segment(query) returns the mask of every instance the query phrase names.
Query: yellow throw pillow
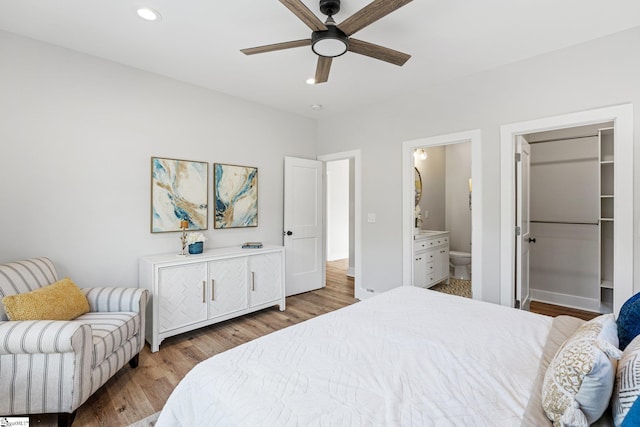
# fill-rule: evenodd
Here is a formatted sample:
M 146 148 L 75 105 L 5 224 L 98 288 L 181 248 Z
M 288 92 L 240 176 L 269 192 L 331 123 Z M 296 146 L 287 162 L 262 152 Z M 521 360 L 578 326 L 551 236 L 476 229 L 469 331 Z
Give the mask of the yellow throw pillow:
M 67 277 L 55 283 L 30 292 L 7 296 L 2 299 L 8 318 L 13 321 L 22 320 L 71 320 L 89 311 L 90 309 L 89 304 L 85 296 L 79 288 Z

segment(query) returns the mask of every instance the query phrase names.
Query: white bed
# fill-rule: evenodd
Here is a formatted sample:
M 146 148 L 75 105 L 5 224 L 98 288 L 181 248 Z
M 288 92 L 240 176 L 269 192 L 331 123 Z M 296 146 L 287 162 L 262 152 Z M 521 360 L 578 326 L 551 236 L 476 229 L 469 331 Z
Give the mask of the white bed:
M 553 318 L 413 287 L 400 287 L 375 297 L 262 337 L 215 356 L 197 365 L 178 385 L 168 400 L 156 426 L 196 426 L 200 425 L 275 426 L 493 426 L 550 425 L 539 403 L 541 374 L 557 348 L 583 321 L 572 318 Z

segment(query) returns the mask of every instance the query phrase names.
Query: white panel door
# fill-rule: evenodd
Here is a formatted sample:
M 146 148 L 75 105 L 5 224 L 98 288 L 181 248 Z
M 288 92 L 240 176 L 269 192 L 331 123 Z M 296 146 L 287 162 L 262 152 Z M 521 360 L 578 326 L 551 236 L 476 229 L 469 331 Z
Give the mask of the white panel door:
M 246 258 L 234 258 L 212 261 L 209 264 L 209 292 L 208 296 L 209 302 L 209 319 L 244 309 L 248 306 L 247 297 L 247 263 Z
M 528 143 L 522 136 L 518 136 L 516 150 L 516 178 L 519 185 L 517 185 L 516 204 L 516 227 L 519 227 L 520 232 L 516 234 L 516 306 L 527 311 L 530 304 L 529 281 L 529 272 L 530 244 L 535 242 L 530 233 L 530 147 Z
M 163 332 L 192 324 L 207 319 L 206 286 L 206 262 L 169 267 L 164 267 L 159 269 L 158 295 L 159 307 L 158 319 L 159 323 L 159 332 Z
M 322 192 L 323 184 L 323 165 L 321 161 L 289 157 L 285 157 L 284 186 L 284 243 L 286 254 L 286 295 L 288 296 L 317 289 L 325 286 L 322 282 L 323 272 L 322 240 L 323 226 Z

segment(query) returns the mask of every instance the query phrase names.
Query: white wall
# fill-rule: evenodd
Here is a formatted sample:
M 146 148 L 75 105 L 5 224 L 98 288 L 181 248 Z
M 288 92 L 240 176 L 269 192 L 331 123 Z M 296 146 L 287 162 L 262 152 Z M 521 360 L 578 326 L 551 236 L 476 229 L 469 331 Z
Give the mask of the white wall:
M 382 291 L 402 284 L 401 149 L 403 141 L 479 128 L 482 132 L 482 160 L 483 299 L 499 303 L 500 255 L 500 125 L 630 102 L 635 103 L 634 123 L 640 130 L 640 85 L 636 84 L 640 69 L 640 27 L 610 36 L 407 94 L 346 113 L 331 115 L 329 103 L 319 123 L 176 81 L 70 51 L 0 32 L 0 156 L 1 160 L 0 261 L 47 254 L 60 265 L 62 275 L 69 274 L 82 285 L 137 284 L 137 256 L 178 250 L 177 234 L 149 234 L 149 157 L 158 156 L 259 166 L 260 225 L 257 229 L 209 230 L 209 246 L 222 246 L 257 239 L 270 243 L 281 243 L 282 221 L 282 156 L 287 155 L 303 157 L 360 149 L 362 154 L 362 287 Z M 634 154 L 634 245 L 639 248 L 640 186 L 640 154 L 638 148 Z M 639 290 L 640 257 L 634 257 L 634 289 Z M 377 213 L 376 223 L 366 222 L 367 213 Z M 636 146 L 640 146 L 640 132 L 635 132 Z
M 349 228 L 349 201 L 349 185 L 344 185 L 349 183 L 349 159 L 334 161 L 326 163 L 327 213 L 327 260 L 330 261 L 348 258 L 349 254 L 350 229 Z
M 471 211 L 469 208 L 469 180 L 471 177 L 471 144 L 467 142 L 465 143 L 450 144 L 446 146 L 446 220 L 445 229 L 449 231 L 450 241 L 450 250 L 471 253 Z
M 273 244 L 282 244 L 283 202 L 283 155 L 315 158 L 317 125 L 314 121 L 104 60 L 6 33 L 0 31 L 0 156 L 2 163 L 0 170 L 0 263 L 35 256 L 48 256 L 56 262 L 62 276 L 68 275 L 81 286 L 137 285 L 138 257 L 149 254 L 179 252 L 178 233 L 150 234 L 150 157 L 155 156 L 210 162 L 209 198 L 213 196 L 211 162 L 256 166 L 259 170 L 259 224 L 258 228 L 213 230 L 211 209 L 209 213 L 208 248 L 235 245 L 247 240 L 259 240 Z
M 500 302 L 500 125 L 630 102 L 636 103 L 634 122 L 636 129 L 640 129 L 640 85 L 636 84 L 640 71 L 640 56 L 636 54 L 640 44 L 640 27 L 617 34 L 453 81 L 425 90 L 416 90 L 409 94 L 361 108 L 348 114 L 341 114 L 321 119 L 319 125 L 319 145 L 321 154 L 358 148 L 362 150 L 363 168 L 363 224 L 362 237 L 363 259 L 363 287 L 382 291 L 402 284 L 402 242 L 401 149 L 403 141 L 479 128 L 482 133 L 482 192 L 483 266 L 482 271 L 483 299 L 494 302 Z M 640 150 L 634 150 L 635 217 L 634 230 L 635 247 L 639 247 L 638 220 L 640 213 Z M 640 257 L 635 257 L 635 291 L 640 290 L 638 275 Z M 368 224 L 365 220 L 367 213 L 377 213 L 377 222 Z M 640 132 L 635 132 L 636 146 L 640 146 Z

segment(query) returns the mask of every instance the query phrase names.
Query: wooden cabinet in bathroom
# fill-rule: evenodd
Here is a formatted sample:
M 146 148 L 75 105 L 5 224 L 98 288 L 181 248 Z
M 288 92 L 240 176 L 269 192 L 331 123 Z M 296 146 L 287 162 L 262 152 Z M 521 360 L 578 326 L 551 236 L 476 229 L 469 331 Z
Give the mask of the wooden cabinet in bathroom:
M 449 233 L 445 231 L 425 231 L 414 234 L 413 261 L 413 285 L 421 287 L 429 287 L 449 279 Z

